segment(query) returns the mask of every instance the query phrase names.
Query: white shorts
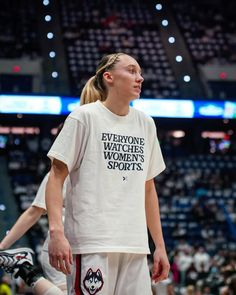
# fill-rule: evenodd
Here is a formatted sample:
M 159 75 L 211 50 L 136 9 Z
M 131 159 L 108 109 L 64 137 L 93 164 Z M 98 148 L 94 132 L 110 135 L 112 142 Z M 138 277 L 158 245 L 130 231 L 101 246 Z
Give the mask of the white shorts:
M 143 254 L 113 253 L 98 253 L 94 254 L 90 254 L 74 255 L 74 261 L 72 271 L 72 276 L 68 278 L 67 282 L 68 286 L 68 295 L 141 295 L 152 295 L 151 286 L 151 279 L 149 274 L 149 270 L 147 262 L 147 256 Z
M 58 271 L 53 267 L 50 265 L 49 260 L 48 252 L 43 250 L 41 252 L 40 259 L 42 267 L 45 277 L 55 285 L 58 287 L 63 287 L 64 285 L 66 289 L 66 275 L 63 273 Z M 67 294 L 66 292 L 65 294 Z

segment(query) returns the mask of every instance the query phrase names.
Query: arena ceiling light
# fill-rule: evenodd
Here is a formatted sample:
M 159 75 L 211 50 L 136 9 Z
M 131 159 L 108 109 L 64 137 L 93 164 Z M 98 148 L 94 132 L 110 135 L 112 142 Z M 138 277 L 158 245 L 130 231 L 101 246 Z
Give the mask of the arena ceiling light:
M 52 58 L 54 58 L 56 56 L 56 52 L 54 51 L 50 51 L 49 53 L 49 57 Z
M 156 3 L 156 10 L 160 11 L 161 9 L 162 11 L 162 4 L 158 3 L 157 5 Z
M 162 20 L 161 24 L 163 24 L 161 25 L 165 27 L 168 26 L 168 20 L 164 19 L 165 20 Z
M 48 40 L 49 39 L 53 39 L 54 35 L 52 32 L 48 32 L 47 35 Z
M 50 22 L 52 18 L 51 15 L 46 15 L 45 17 L 45 21 L 48 22 Z
M 177 55 L 176 58 L 175 58 L 177 62 L 182 62 L 183 59 L 181 55 Z
M 49 5 L 49 0 L 44 0 L 43 3 L 44 7 L 45 6 Z
M 53 78 L 57 78 L 58 76 L 58 72 L 57 71 L 53 71 L 51 75 L 52 75 Z
M 183 78 L 184 82 L 188 82 L 187 83 L 191 81 L 191 77 L 189 75 L 185 75 Z
M 175 43 L 175 38 L 172 36 L 168 38 L 168 42 L 172 44 Z

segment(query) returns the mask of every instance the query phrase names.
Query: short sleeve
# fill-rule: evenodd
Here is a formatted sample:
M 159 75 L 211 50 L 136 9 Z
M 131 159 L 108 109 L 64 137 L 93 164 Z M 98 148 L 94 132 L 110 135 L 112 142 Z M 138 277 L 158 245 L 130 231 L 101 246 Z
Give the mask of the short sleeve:
M 42 181 L 39 187 L 36 195 L 34 200 L 31 205 L 32 206 L 34 206 L 45 209 L 46 211 L 45 197 L 46 185 L 48 180 L 49 174 L 46 174 L 46 175 Z
M 51 148 L 48 153 L 48 157 L 52 160 L 55 158 L 61 161 L 67 165 L 69 173 L 74 169 L 77 169 L 83 156 L 84 149 L 86 142 L 86 129 L 83 123 L 76 119 L 68 117 L 65 122 L 63 127 L 61 131 L 55 140 Z
M 157 136 L 155 123 L 154 123 L 152 119 L 152 124 L 150 132 L 150 144 L 151 142 L 150 149 L 150 155 L 148 167 L 147 178 L 146 180 L 149 180 L 157 176 L 158 175 L 166 168 L 162 154 L 159 142 Z

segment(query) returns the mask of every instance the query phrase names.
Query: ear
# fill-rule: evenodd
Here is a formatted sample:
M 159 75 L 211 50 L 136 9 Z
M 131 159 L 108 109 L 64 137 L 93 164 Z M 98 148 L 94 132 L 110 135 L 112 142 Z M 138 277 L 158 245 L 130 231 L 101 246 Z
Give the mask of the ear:
M 111 73 L 112 72 L 107 71 L 103 73 L 103 77 L 107 83 L 109 83 L 113 82 L 113 77 Z
M 90 268 L 87 272 L 86 276 L 91 276 L 93 273 L 92 269 Z
M 98 278 L 102 278 L 102 274 L 100 270 L 101 269 L 97 269 L 96 274 Z

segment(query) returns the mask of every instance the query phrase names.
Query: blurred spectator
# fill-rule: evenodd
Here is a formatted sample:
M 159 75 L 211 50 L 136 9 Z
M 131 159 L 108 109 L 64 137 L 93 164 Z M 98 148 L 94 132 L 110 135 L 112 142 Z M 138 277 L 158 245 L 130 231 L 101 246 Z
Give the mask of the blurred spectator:
M 187 271 L 186 274 L 186 283 L 187 287 L 189 285 L 194 285 L 198 279 L 199 278 L 199 274 L 194 265 L 194 264 L 193 262 Z
M 2 278 L 1 276 L 0 283 L 0 295 L 13 295 L 13 294 L 11 290 L 10 283 L 11 285 L 11 280 L 9 276 L 5 275 Z
M 186 276 L 187 272 L 189 269 L 193 261 L 193 259 L 192 255 L 191 255 L 189 250 L 186 249 L 182 251 L 179 251 L 176 262 L 178 266 L 178 268 L 180 272 L 180 284 L 183 286 L 185 286 L 186 282 Z
M 187 286 L 187 287 L 185 291 L 184 295 L 195 295 L 196 294 L 195 291 L 196 291 L 194 285 L 191 285 Z
M 194 266 L 198 272 L 202 272 L 202 271 L 207 273 L 209 272 L 210 264 L 210 258 L 209 254 L 205 251 L 204 247 L 200 246 L 202 247 L 199 247 L 193 257 Z

